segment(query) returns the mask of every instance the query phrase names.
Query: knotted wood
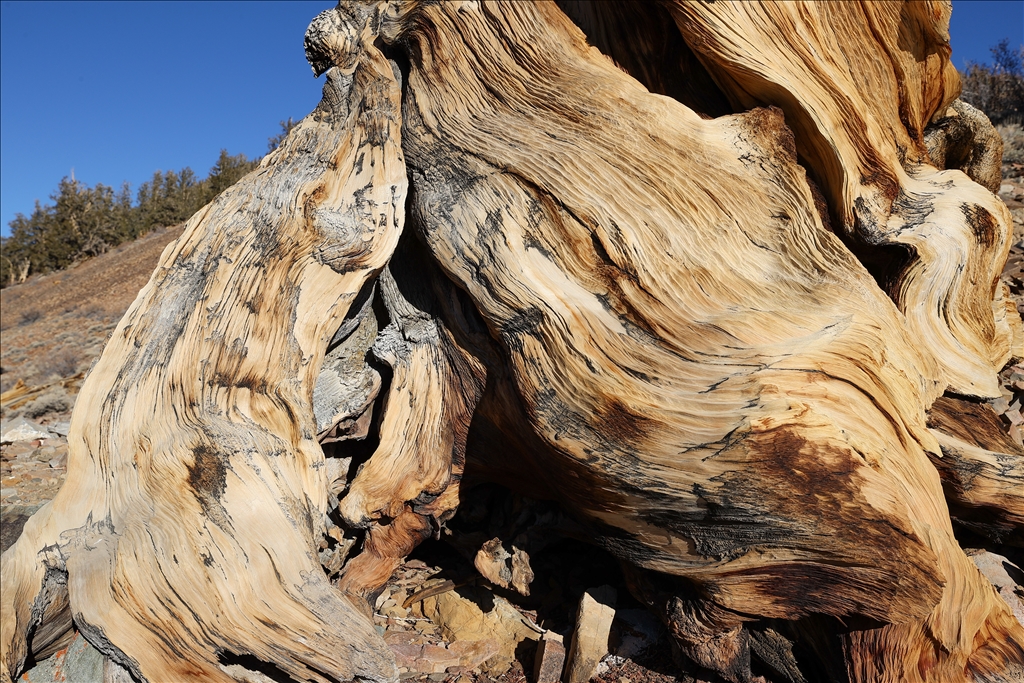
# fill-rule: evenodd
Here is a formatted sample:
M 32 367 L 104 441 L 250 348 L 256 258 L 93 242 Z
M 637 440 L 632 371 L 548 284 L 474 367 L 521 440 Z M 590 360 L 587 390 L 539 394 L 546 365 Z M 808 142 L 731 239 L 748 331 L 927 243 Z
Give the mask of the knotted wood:
M 982 115 L 956 102 L 958 81 L 948 59 L 948 8 L 930 3 L 586 3 L 347 1 L 317 17 L 306 36 L 313 71 L 328 74 L 323 101 L 260 167 L 194 217 L 120 325 L 82 390 L 69 439 L 69 483 L 2 558 L 3 676 L 16 677 L 29 653 L 44 653 L 75 627 L 140 680 L 243 680 L 253 657 L 298 680 L 396 680 L 394 662 L 364 614 L 399 561 L 454 514 L 465 475 L 558 501 L 576 529 L 621 559 L 634 595 L 661 616 L 684 656 L 732 681 L 752 681 L 751 651 L 769 657 L 749 627 L 767 618 L 811 625 L 835 618 L 847 680 L 863 682 L 1000 680 L 1024 673 L 1024 629 L 957 544 L 950 518 L 1002 543 L 1021 531 L 1019 483 L 1024 455 L 1002 441 L 973 441 L 946 390 L 977 400 L 998 394 L 997 370 L 1021 354 L 1021 324 L 997 279 L 1008 249 L 1009 215 L 992 192 L 992 130 Z
M 797 147 L 827 197 L 836 228 L 899 307 L 912 331 L 937 359 L 941 382 L 958 393 L 990 398 L 999 396 L 995 374 L 1021 346 L 1021 324 L 999 276 L 1009 248 L 1012 222 L 1004 204 L 995 195 L 960 172 L 937 169 L 928 155 L 924 134 L 930 122 L 943 118 L 959 91 L 959 77 L 949 58 L 949 3 L 925 2 L 761 3 L 667 3 L 679 29 L 730 100 L 738 107 L 772 104 L 781 107 L 796 136 Z M 991 184 L 994 163 L 982 177 Z
M 705 623 L 678 628 L 681 640 L 696 640 L 690 631 L 728 633 L 752 614 L 790 618 L 809 613 L 856 614 L 908 625 L 865 632 L 864 642 L 911 649 L 880 668 L 892 680 L 914 680 L 920 659 L 942 675 L 961 676 L 976 650 L 995 650 L 997 659 L 1019 658 L 1023 633 L 955 543 L 930 453 L 940 449 L 924 425 L 924 410 L 946 386 L 941 364 L 865 269 L 833 234 L 824 229 L 781 111 L 761 109 L 707 121 L 672 100 L 651 95 L 587 45 L 575 28 L 550 6 L 515 6 L 473 11 L 446 6 L 424 8 L 405 39 L 411 56 L 404 115 L 414 222 L 438 260 L 473 299 L 501 347 L 522 412 L 508 433 L 527 429 L 540 437 L 544 450 L 522 453 L 551 486 L 606 546 L 637 565 L 697 581 L 706 600 L 722 609 Z M 720 663 L 733 677 L 745 677 L 743 663 Z M 731 644 L 707 656 L 729 660 Z M 982 187 L 969 192 L 996 202 Z
M 151 280 L 122 319 L 80 394 L 69 434 L 69 485 L 27 523 L 22 538 L 2 557 L 2 654 L 6 678 L 16 676 L 30 650 L 39 652 L 62 633 L 41 630 L 57 607 L 69 608 L 75 624 L 97 648 L 141 680 L 236 680 L 223 669 L 243 657 L 255 657 L 300 680 L 393 680 L 397 674 L 391 654 L 368 620 L 328 583 L 318 561 L 317 546 L 325 530 L 328 494 L 323 452 L 317 442 L 311 400 L 325 349 L 360 289 L 386 265 L 402 231 L 407 183 L 400 145 L 400 90 L 390 63 L 373 44 L 373 8 L 354 6 L 348 12 L 332 11 L 314 25 L 308 50 L 331 63 L 321 105 L 254 171 L 191 219 L 181 237 L 167 248 Z

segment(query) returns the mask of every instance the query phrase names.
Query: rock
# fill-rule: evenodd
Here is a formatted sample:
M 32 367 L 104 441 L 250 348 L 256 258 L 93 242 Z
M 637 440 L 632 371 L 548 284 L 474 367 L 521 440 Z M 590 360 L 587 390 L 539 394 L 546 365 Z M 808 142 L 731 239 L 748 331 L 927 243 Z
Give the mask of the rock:
M 608 654 L 598 664 L 595 676 L 602 677 L 611 670 L 620 668 L 624 666 L 628 660 L 627 659 L 613 654 Z M 768 683 L 765 681 L 757 681 L 752 679 L 749 683 Z
M 501 647 L 498 641 L 493 638 L 478 640 L 463 640 L 452 643 L 447 647 L 450 652 L 459 656 L 459 667 L 474 669 L 481 666 L 490 659 L 501 653 Z
M 660 640 L 664 632 L 663 626 L 651 612 L 641 609 L 624 609 L 616 611 L 612 631 L 612 653 L 620 657 L 631 658 L 648 650 Z
M 77 632 L 68 647 L 32 667 L 17 680 L 29 683 L 55 683 L 60 682 L 89 683 L 104 683 L 104 656 L 89 644 L 81 634 Z
M 135 678 L 124 668 L 110 659 L 105 657 L 104 664 L 103 683 L 135 683 Z
M 413 632 L 401 632 L 387 631 L 384 635 L 385 642 L 391 650 L 395 658 L 398 667 L 407 671 L 412 670 L 415 666 L 416 660 L 422 658 L 423 644 L 419 635 Z
M 424 642 L 421 636 L 413 632 L 389 632 L 383 637 L 392 652 L 400 669 L 422 674 L 442 674 L 452 668 L 473 669 L 477 668 L 500 652 L 500 646 L 496 639 L 461 641 L 445 646 Z
M 1024 583 L 1024 572 L 1006 558 L 997 554 L 986 551 L 979 551 L 971 554 L 971 558 L 980 571 L 993 585 L 999 594 L 1009 606 L 1016 619 L 1024 626 L 1024 601 L 1017 592 Z
M 7 550 L 18 538 L 27 520 L 38 510 L 39 506 L 27 506 L 14 505 L 5 506 L 0 514 L 0 553 Z M 17 492 L 13 489 L 2 489 L 0 493 L 4 498 Z
M 1012 195 L 1014 190 L 1014 186 L 1010 184 L 1001 184 L 999 190 L 999 195 Z
M 389 598 L 394 601 L 396 605 L 403 609 L 407 609 L 404 604 L 409 595 L 405 589 L 399 587 L 395 587 Z
M 526 639 L 538 640 L 540 636 L 538 627 L 527 625 L 526 618 L 515 609 L 509 602 L 481 587 L 461 587 L 454 590 L 426 598 L 422 602 L 422 610 L 425 616 L 439 627 L 443 636 L 454 645 L 463 641 L 494 640 L 499 647 L 498 652 L 487 660 L 483 668 L 493 677 L 505 672 L 514 660 L 517 645 Z
M 65 438 L 68 434 L 70 429 L 70 422 L 58 422 L 47 426 L 47 429 L 52 433 Z
M 397 619 L 406 619 L 409 615 L 409 610 L 393 602 L 389 605 L 387 600 L 379 611 L 383 616 L 390 617 Z
M 459 655 L 440 645 L 426 644 L 422 646 L 421 656 L 415 660 L 414 665 L 409 669 L 411 670 L 429 674 L 436 673 L 444 673 L 448 667 L 460 666 L 460 659 Z
M 37 440 L 49 438 L 50 434 L 42 427 L 22 417 L 11 421 L 4 429 L 2 434 L 0 434 L 0 443 L 11 443 Z
M 511 553 L 506 549 L 499 538 L 493 538 L 483 544 L 474 559 L 474 565 L 479 572 L 493 584 L 506 588 L 512 588 L 525 597 L 530 595 L 529 584 L 534 580 L 534 574 L 530 565 L 529 554 L 513 545 Z
M 36 450 L 32 455 L 32 459 L 33 459 L 39 462 L 49 462 L 56 454 L 56 448 L 53 446 L 43 446 Z
M 433 633 L 437 631 L 437 627 L 430 622 L 422 619 L 416 621 L 413 625 L 414 629 L 422 633 Z
M 387 600 L 390 599 L 390 588 L 385 588 L 378 596 L 375 601 L 374 606 L 375 611 L 379 612 L 382 607 Z
M 615 616 L 614 606 L 617 596 L 615 589 L 609 586 L 602 586 L 588 590 L 582 595 L 580 602 L 568 655 L 567 674 L 567 683 L 586 683 L 596 674 L 599 663 L 609 652 L 609 637 L 612 623 Z
M 534 683 L 558 683 L 561 679 L 565 658 L 565 651 L 562 636 L 549 630 L 542 637 L 538 644 L 534 662 Z
M 9 445 L 5 450 L 9 460 L 19 459 L 23 459 L 32 454 L 35 450 L 35 448 L 32 444 L 32 442 L 16 442 Z
M 418 644 L 422 645 L 424 641 L 421 635 L 413 631 L 397 631 L 387 630 L 382 634 L 386 643 L 391 647 L 408 644 Z
M 1012 425 L 1008 432 L 1010 436 L 1015 442 L 1019 446 L 1024 447 L 1024 429 L 1022 429 L 1021 425 Z

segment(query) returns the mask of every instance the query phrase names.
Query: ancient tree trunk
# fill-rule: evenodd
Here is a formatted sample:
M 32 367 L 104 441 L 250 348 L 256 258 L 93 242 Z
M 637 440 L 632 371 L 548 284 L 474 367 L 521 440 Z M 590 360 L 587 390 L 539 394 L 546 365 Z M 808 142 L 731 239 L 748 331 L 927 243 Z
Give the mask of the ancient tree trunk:
M 222 670 L 232 655 L 250 655 L 271 663 L 299 680 L 394 679 L 397 669 L 371 622 L 330 585 L 318 561 L 318 544 L 325 532 L 328 492 L 323 453 L 316 440 L 311 397 L 326 347 L 360 289 L 386 265 L 402 233 L 407 183 L 400 145 L 400 92 L 396 76 L 364 25 L 373 16 L 356 7 L 351 14 L 329 13 L 312 26 L 307 51 L 331 61 L 322 102 L 258 168 L 191 219 L 181 238 L 167 248 L 153 277 L 121 321 L 80 394 L 69 437 L 69 481 L 54 501 L 27 523 L 22 538 L 3 557 L 3 657 L 8 677 L 16 674 L 27 654 L 62 636 L 72 620 L 94 645 L 141 680 L 234 680 Z
M 395 664 L 364 613 L 400 559 L 454 514 L 464 474 L 557 500 L 587 535 L 625 562 L 632 592 L 661 616 L 685 656 L 733 681 L 750 680 L 750 622 L 837 617 L 849 681 L 991 681 L 1024 672 L 1024 630 L 956 543 L 949 516 L 1003 543 L 1022 531 L 1023 456 L 1010 441 L 977 441 L 956 402 L 998 395 L 997 370 L 1022 351 L 1021 322 L 997 279 L 1010 244 L 1008 212 L 990 190 L 998 181 L 997 139 L 984 116 L 955 100 L 959 85 L 948 58 L 948 7 L 940 3 L 634 3 L 412 2 L 344 3 L 318 16 L 307 35 L 307 56 L 327 78 L 322 102 L 258 168 L 194 217 L 120 324 L 81 392 L 70 435 L 69 482 L 2 558 L 2 675 L 15 677 L 30 654 L 45 653 L 77 626 L 94 645 L 141 680 L 236 680 L 252 656 L 299 680 L 396 679 Z

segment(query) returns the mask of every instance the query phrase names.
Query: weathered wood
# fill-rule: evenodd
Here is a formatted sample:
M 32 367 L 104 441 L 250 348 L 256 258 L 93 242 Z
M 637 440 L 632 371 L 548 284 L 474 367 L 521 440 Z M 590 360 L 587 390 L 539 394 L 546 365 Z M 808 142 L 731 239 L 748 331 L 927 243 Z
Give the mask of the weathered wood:
M 954 100 L 942 116 L 936 113 L 931 124 L 924 131 L 924 140 L 930 160 L 939 169 L 958 169 L 992 192 L 998 193 L 1001 182 L 1001 162 L 1003 150 L 1003 140 L 983 112 L 960 100 Z
M 2 557 L 0 676 L 12 680 L 28 658 L 62 644 L 73 624 L 111 660 L 141 680 L 238 680 L 253 657 L 298 680 L 396 680 L 398 670 L 365 613 L 402 557 L 441 528 L 458 506 L 463 477 L 493 481 L 560 504 L 574 529 L 621 559 L 633 594 L 663 618 L 683 655 L 733 681 L 751 681 L 751 638 L 777 670 L 792 668 L 763 623 L 844 624 L 828 676 L 875 683 L 995 680 L 1024 672 L 1024 630 L 957 544 L 949 517 L 1002 543 L 1021 528 L 1020 457 L 1000 444 L 975 441 L 966 410 L 943 392 L 993 397 L 1000 364 L 1023 353 L 1021 325 L 996 280 L 1008 247 L 1009 216 L 991 191 L 998 156 L 989 122 L 956 100 L 958 81 L 948 59 L 947 7 L 930 3 L 748 3 L 416 2 L 345 2 L 313 20 L 305 44 L 314 72 L 328 74 L 322 102 L 257 169 L 192 218 L 120 325 L 82 390 L 69 437 L 69 483 Z M 466 548 L 484 574 L 527 594 L 531 577 L 526 548 L 483 537 Z
M 390 319 L 373 344 L 374 355 L 391 368 L 390 385 L 379 430 L 380 443 L 343 494 L 337 512 L 349 528 L 368 528 L 364 551 L 348 564 L 338 588 L 366 600 L 366 610 L 404 556 L 423 540 L 438 531 L 458 507 L 459 485 L 465 460 L 465 448 L 472 415 L 484 387 L 484 367 L 452 337 L 441 318 L 441 304 L 431 282 L 440 275 L 421 256 L 409 237 L 378 280 L 383 304 Z
M 1000 420 L 987 406 L 951 397 L 941 397 L 930 407 L 928 423 L 941 446 L 941 457 L 930 455 L 933 464 L 939 472 L 952 518 L 968 529 L 997 543 L 1005 543 L 1024 547 L 1024 452 L 1005 432 Z
M 962 680 L 975 661 L 997 668 L 1020 658 L 1024 633 L 955 543 L 936 474 L 925 453 L 940 450 L 924 423 L 924 410 L 950 381 L 949 359 L 931 354 L 943 332 L 926 335 L 898 311 L 845 246 L 823 228 L 782 113 L 766 109 L 707 121 L 669 99 L 654 97 L 587 46 L 575 28 L 549 5 L 424 6 L 401 38 L 411 55 L 403 110 L 414 222 L 437 260 L 471 297 L 497 339 L 522 407 L 507 440 L 526 430 L 541 436 L 545 449 L 515 459 L 536 468 L 518 481 L 544 477 L 601 542 L 625 559 L 660 572 L 686 576 L 700 585 L 701 632 L 727 634 L 752 616 L 791 618 L 812 613 L 865 616 L 894 625 L 860 632 L 851 657 L 866 658 L 870 643 L 899 652 L 868 675 L 855 660 L 850 670 L 874 680 Z M 997 200 L 963 176 L 948 189 L 994 208 Z M 994 362 L 965 360 L 991 386 Z M 722 672 L 741 680 L 746 672 L 723 657 Z M 676 636 L 690 638 L 679 620 L 695 611 L 675 610 Z
M 235 680 L 221 668 L 250 655 L 300 680 L 393 680 L 397 674 L 389 651 L 368 620 L 327 583 L 315 549 L 325 529 L 327 481 L 311 403 L 325 348 L 360 289 L 386 265 L 402 230 L 407 182 L 400 146 L 400 91 L 391 64 L 374 45 L 377 8 L 358 5 L 324 13 L 312 26 L 306 51 L 330 65 L 322 102 L 259 167 L 190 220 L 181 238 L 167 248 L 153 277 L 121 321 L 82 390 L 69 434 L 69 485 L 27 523 L 22 537 L 2 558 L 3 678 L 15 677 L 29 653 L 42 653 L 57 633 L 44 636 L 41 624 L 58 623 L 48 612 L 68 602 L 76 625 L 94 645 L 141 680 Z
M 931 350 L 939 366 L 938 380 L 958 392 L 981 397 L 999 396 L 994 372 L 1022 350 L 1021 324 L 998 277 L 1010 246 L 1012 221 L 1000 199 L 962 174 L 934 167 L 924 140 L 928 123 L 944 114 L 959 92 L 959 76 L 949 59 L 948 4 L 940 2 L 879 2 L 693 3 L 668 1 L 679 30 L 734 105 L 742 109 L 769 104 L 781 107 L 796 138 L 797 149 L 827 197 L 835 228 L 898 305 L 920 344 Z

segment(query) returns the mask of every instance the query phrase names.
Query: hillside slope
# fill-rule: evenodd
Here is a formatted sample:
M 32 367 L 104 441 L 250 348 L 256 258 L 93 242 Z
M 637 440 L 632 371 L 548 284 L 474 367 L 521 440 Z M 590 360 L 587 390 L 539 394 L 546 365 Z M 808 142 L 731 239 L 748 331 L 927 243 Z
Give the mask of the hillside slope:
M 0 364 L 3 368 L 2 387 L 5 391 L 19 379 L 30 385 L 41 384 L 55 377 L 65 377 L 87 369 L 101 351 L 108 335 L 150 276 L 165 246 L 181 234 L 183 225 L 154 231 L 133 242 L 125 244 L 101 256 L 86 261 L 71 269 L 31 278 L 23 284 L 0 290 L 0 330 L 3 342 L 0 351 Z

